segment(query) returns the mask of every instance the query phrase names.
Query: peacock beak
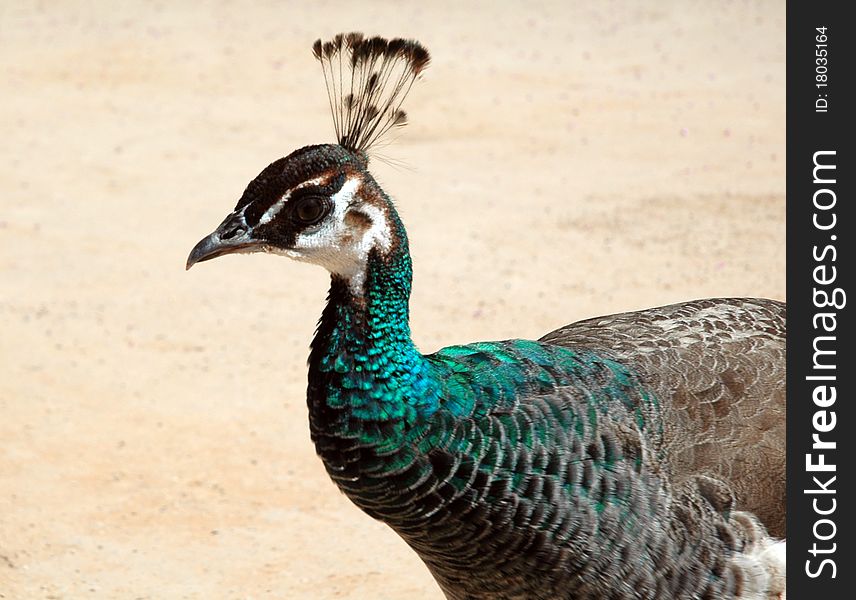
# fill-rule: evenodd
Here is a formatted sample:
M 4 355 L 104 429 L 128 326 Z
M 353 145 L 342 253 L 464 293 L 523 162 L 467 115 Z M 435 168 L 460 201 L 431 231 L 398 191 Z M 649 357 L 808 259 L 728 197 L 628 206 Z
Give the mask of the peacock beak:
M 194 264 L 232 253 L 245 253 L 259 250 L 261 245 L 253 236 L 252 228 L 247 225 L 244 219 L 243 211 L 230 214 L 215 231 L 198 242 L 191 251 L 186 262 L 186 269 L 189 270 Z

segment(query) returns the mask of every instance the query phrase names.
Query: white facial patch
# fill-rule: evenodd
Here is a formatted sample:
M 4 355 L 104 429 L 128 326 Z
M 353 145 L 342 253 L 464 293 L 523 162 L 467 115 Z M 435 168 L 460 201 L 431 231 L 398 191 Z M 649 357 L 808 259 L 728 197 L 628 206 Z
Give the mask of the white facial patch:
M 280 211 L 291 196 L 291 190 L 289 190 L 260 217 L 259 225 L 263 225 L 269 223 Z
M 340 190 L 332 196 L 333 210 L 317 227 L 303 231 L 297 237 L 293 249 L 285 253 L 292 258 L 319 265 L 349 281 L 352 291 L 361 294 L 366 272 L 366 265 L 369 252 L 374 247 L 385 251 L 390 247 L 391 237 L 385 213 L 382 209 L 373 205 L 354 200 L 362 181 L 358 177 L 347 179 Z

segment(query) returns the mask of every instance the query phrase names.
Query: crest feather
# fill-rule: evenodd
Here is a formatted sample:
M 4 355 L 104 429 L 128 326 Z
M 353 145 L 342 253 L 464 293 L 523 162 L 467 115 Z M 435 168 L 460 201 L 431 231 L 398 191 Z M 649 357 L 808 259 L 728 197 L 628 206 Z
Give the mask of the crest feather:
M 361 33 L 353 32 L 334 36 L 330 41 L 317 40 L 312 47 L 313 55 L 321 63 L 338 143 L 347 149 L 366 153 L 381 138 L 393 128 L 404 126 L 408 117 L 401 107 L 413 84 L 430 62 L 430 54 L 418 41 L 399 38 L 388 39 L 377 36 L 368 38 Z

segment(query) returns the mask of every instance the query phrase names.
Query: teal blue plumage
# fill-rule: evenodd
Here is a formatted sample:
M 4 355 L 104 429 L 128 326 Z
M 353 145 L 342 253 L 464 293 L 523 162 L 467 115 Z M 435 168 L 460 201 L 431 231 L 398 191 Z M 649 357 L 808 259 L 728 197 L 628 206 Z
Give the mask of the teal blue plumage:
M 698 495 L 694 486 L 680 493 L 668 484 L 664 413 L 656 393 L 634 369 L 597 351 L 524 340 L 479 343 L 448 347 L 424 357 L 411 342 L 408 318 L 411 269 L 405 232 L 396 218 L 396 252 L 385 257 L 370 255 L 363 298 L 355 298 L 347 283 L 333 277 L 329 301 L 311 348 L 308 394 L 312 437 L 331 477 L 362 510 L 390 525 L 419 553 L 450 598 L 644 598 L 737 597 L 742 585 L 738 569 L 730 571 L 725 557 L 747 544 L 712 503 L 689 501 L 676 512 L 672 504 Z M 675 570 L 709 572 L 703 579 L 678 577 Z M 632 569 L 615 568 L 629 553 L 634 557 Z M 707 538 L 700 544 L 693 536 L 707 527 Z

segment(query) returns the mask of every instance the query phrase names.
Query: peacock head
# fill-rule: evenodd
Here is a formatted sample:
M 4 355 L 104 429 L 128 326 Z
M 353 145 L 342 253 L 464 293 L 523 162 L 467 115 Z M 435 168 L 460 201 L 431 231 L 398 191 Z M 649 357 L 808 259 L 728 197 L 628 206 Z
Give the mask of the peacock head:
M 399 235 L 400 223 L 390 201 L 367 170 L 370 150 L 377 141 L 393 128 L 403 126 L 407 119 L 401 105 L 410 88 L 430 61 L 428 53 L 418 42 L 402 39 L 366 38 L 360 34 L 338 35 L 328 42 L 317 41 L 312 50 L 322 65 L 338 143 L 304 147 L 270 164 L 249 184 L 234 209 L 215 230 L 194 247 L 187 260 L 187 269 L 197 263 L 231 253 L 269 252 L 324 266 L 334 275 L 354 283 L 364 276 L 369 255 L 373 250 L 382 256 L 402 241 Z
M 187 269 L 197 263 L 228 254 L 262 252 L 278 254 L 325 267 L 333 274 L 350 281 L 364 271 L 369 251 L 375 249 L 382 253 L 389 250 L 394 208 L 366 169 L 365 153 L 351 151 L 339 145 L 317 145 L 302 148 L 266 167 L 247 187 L 234 209 L 212 233 L 200 241 L 192 250 L 187 261 Z

